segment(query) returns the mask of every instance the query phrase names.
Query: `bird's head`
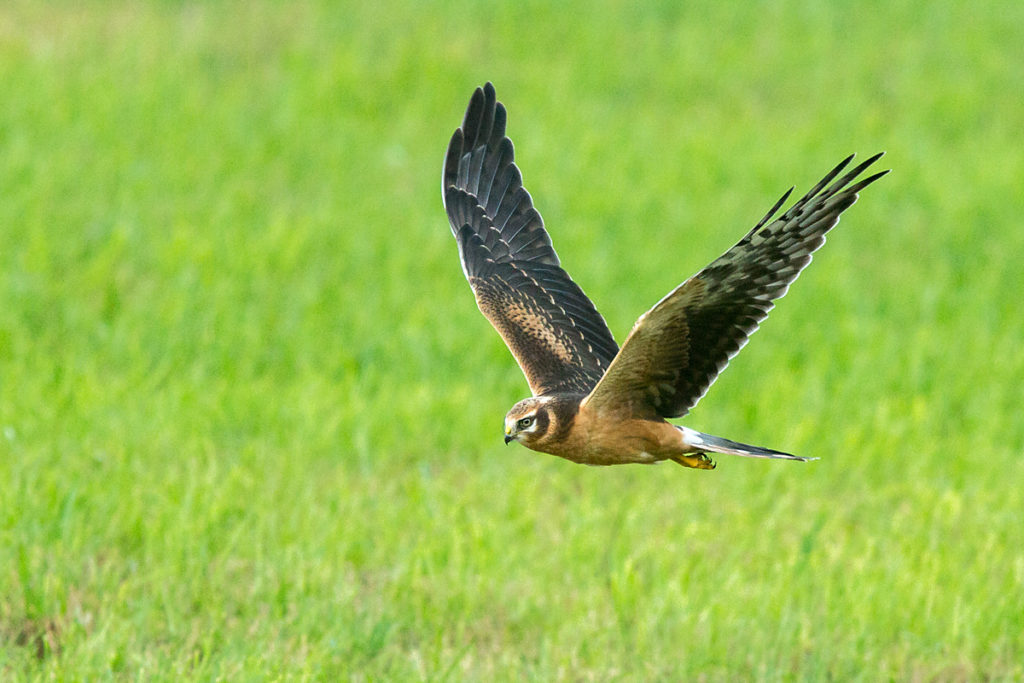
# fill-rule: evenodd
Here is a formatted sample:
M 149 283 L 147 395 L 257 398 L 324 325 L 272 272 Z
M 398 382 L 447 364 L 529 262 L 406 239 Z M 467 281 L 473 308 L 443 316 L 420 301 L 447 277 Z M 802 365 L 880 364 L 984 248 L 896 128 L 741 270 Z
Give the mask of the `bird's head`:
M 543 397 L 532 397 L 523 400 L 514 405 L 505 416 L 504 425 L 504 438 L 506 445 L 514 440 L 518 441 L 529 448 L 547 433 L 550 422 L 550 416 L 547 406 L 547 399 Z

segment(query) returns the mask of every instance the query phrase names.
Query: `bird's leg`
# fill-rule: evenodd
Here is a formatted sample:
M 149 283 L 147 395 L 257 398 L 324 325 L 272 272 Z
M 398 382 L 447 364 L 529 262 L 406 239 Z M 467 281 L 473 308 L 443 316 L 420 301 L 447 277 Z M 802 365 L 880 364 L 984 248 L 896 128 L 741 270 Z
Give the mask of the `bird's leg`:
M 685 467 L 692 468 L 710 470 L 715 469 L 716 465 L 714 461 L 702 451 L 695 454 L 685 456 L 681 455 L 677 456 L 672 456 L 670 459 Z

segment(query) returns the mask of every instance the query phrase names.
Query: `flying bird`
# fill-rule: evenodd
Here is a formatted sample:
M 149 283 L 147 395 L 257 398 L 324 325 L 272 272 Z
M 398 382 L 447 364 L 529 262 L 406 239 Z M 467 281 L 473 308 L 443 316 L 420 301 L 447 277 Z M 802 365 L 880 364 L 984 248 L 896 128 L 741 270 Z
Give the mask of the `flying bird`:
M 462 267 L 480 309 L 503 338 L 526 377 L 533 396 L 516 403 L 504 418 L 504 440 L 579 463 L 605 465 L 671 460 L 690 468 L 714 469 L 709 453 L 802 461 L 810 459 L 706 434 L 666 421 L 687 415 L 808 263 L 842 213 L 857 200 L 859 192 L 889 171 L 859 178 L 883 153 L 876 154 L 837 179 L 854 157 L 846 158 L 780 216 L 775 215 L 792 193 L 792 187 L 737 244 L 664 297 L 637 320 L 621 349 L 592 303 L 562 267 L 515 162 L 513 144 L 506 134 L 506 109 L 497 99 L 492 83 L 474 91 L 461 126 L 452 135 L 445 158 L 442 181 L 443 202 L 459 249 Z

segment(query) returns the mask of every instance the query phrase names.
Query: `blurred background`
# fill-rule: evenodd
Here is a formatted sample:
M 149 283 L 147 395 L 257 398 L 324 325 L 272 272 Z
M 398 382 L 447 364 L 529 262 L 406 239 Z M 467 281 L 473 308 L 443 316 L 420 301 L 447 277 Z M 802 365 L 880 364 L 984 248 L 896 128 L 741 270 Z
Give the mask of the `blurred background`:
M 1024 677 L 1024 421 L 1021 417 L 1024 175 L 1024 8 L 1014 3 L 915 2 L 635 3 L 32 2 L 15 0 L 0 5 L 0 509 L 0 678 L 459 679 L 946 680 Z M 844 156 L 885 150 L 893 173 L 864 193 L 772 316 L 684 423 L 703 431 L 822 459 L 807 465 L 722 458 L 714 473 L 669 466 L 589 468 L 500 443 L 503 413 L 529 390 L 504 345 L 476 309 L 439 199 L 443 154 L 473 89 L 490 79 L 507 108 L 519 166 L 565 266 L 601 310 L 620 343 L 643 310 L 737 241 L 791 184 L 800 195 Z

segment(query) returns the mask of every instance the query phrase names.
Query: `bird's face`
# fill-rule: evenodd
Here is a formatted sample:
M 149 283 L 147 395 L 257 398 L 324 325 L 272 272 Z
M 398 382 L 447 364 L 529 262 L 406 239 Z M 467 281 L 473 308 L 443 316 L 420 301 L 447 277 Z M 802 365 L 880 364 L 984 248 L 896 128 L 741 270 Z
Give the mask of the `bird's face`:
M 534 397 L 523 400 L 516 404 L 507 414 L 504 421 L 504 440 L 506 444 L 514 440 L 519 442 L 528 447 L 545 433 L 548 422 L 548 416 L 542 399 Z

